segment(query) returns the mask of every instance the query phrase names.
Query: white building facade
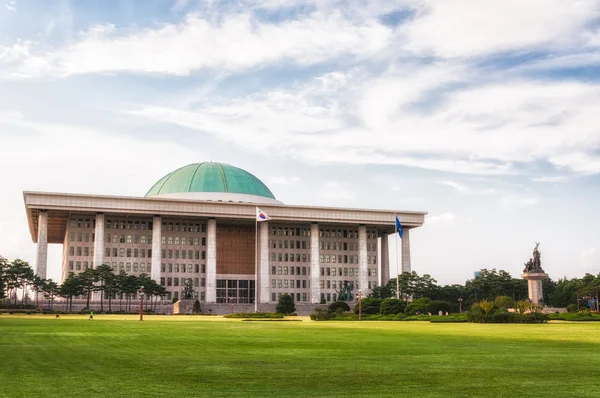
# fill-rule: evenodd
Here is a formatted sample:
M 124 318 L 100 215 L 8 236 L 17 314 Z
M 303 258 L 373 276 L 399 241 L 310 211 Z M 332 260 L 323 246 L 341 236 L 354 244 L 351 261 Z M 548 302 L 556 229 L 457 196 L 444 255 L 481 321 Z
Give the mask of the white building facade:
M 123 271 L 129 274 L 146 274 L 168 290 L 165 299 L 179 298 L 185 281 L 191 280 L 198 299 L 205 304 L 217 303 L 242 304 L 260 303 L 274 305 L 282 293 L 290 294 L 295 302 L 306 304 L 336 301 L 339 290 L 347 283 L 367 295 L 375 286 L 387 283 L 390 277 L 389 236 L 394 233 L 396 215 L 404 227 L 401 262 L 403 271 L 410 272 L 410 230 L 423 225 L 426 212 L 414 212 L 285 205 L 278 201 L 260 180 L 243 170 L 221 163 L 200 163 L 183 167 L 165 176 L 143 197 L 127 197 L 37 192 L 23 192 L 32 240 L 37 243 L 36 270 L 41 277 L 46 278 L 48 244 L 63 244 L 62 277 L 102 264 L 109 264 L 116 273 Z M 270 216 L 270 221 L 255 223 L 257 205 Z

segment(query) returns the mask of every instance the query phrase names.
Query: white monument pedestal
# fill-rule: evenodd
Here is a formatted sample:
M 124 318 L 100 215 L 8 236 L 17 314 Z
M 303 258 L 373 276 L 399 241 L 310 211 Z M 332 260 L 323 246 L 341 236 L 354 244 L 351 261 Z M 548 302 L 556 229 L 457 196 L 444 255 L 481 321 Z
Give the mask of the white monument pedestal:
M 543 301 L 543 297 L 542 280 L 548 277 L 548 274 L 541 272 L 542 273 L 532 272 L 528 272 L 521 275 L 522 278 L 528 281 L 528 295 L 531 302 L 535 304 L 539 304 Z

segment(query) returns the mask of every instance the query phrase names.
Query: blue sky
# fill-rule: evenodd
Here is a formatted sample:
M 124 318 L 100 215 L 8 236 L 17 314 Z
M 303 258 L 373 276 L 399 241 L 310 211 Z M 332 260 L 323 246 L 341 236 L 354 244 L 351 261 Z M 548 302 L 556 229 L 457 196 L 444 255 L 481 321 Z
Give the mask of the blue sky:
M 524 1 L 430 0 L 320 1 L 289 0 L 213 1 L 44 1 L 0 0 L 0 177 L 3 187 L 0 197 L 0 254 L 10 258 L 20 257 L 33 262 L 35 250 L 28 233 L 21 191 L 35 190 L 142 196 L 163 174 L 188 163 L 211 160 L 234 164 L 259 176 L 284 203 L 429 211 L 425 226 L 411 235 L 414 270 L 432 274 L 442 283 L 461 283 L 480 268 L 502 268 L 517 276 L 530 254 L 534 241 L 540 241 L 544 265 L 553 278 L 600 272 L 599 193 L 600 143 L 600 2 L 587 0 L 532 0 Z M 59 277 L 60 247 L 51 247 L 50 276 Z

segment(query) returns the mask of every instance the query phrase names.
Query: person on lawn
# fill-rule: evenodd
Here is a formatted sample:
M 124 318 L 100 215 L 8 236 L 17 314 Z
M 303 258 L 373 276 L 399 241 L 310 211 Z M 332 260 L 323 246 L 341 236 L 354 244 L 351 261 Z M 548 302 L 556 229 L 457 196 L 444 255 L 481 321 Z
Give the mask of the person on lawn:
M 94 313 L 92 312 L 94 311 L 90 311 L 90 315 L 88 320 L 93 320 Z

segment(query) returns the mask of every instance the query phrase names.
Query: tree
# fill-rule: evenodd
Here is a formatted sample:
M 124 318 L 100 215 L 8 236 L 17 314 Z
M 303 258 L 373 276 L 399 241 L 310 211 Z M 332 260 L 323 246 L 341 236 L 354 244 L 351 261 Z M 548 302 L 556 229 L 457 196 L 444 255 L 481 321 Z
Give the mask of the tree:
M 432 300 L 427 306 L 427 312 L 430 313 L 434 315 L 438 315 L 440 310 L 443 314 L 450 311 L 450 307 L 448 303 L 444 301 L 440 300 Z
M 279 298 L 278 304 L 277 304 L 276 308 L 276 312 L 278 313 L 287 314 L 291 314 L 295 312 L 296 308 L 293 300 L 289 294 L 282 294 Z
M 66 298 L 67 300 L 68 311 L 71 312 L 72 308 L 72 300 L 73 296 L 78 296 L 84 294 L 85 291 L 81 283 L 81 280 L 72 272 L 70 272 L 61 285 L 59 290 L 61 296 Z
M 197 300 L 195 300 L 192 311 L 193 311 L 194 314 L 200 314 L 201 312 L 201 306 L 199 301 Z
M 6 297 L 7 281 L 7 275 L 6 273 L 9 267 L 9 261 L 5 258 L 1 256 L 0 257 L 0 299 L 4 299 Z
M 100 305 L 101 303 L 101 311 L 104 311 L 103 307 L 104 299 L 105 294 L 107 289 L 107 284 L 110 284 L 114 276 L 112 268 L 107 264 L 102 264 L 97 266 L 95 270 L 96 274 L 96 278 L 97 278 L 100 285 L 96 287 L 96 291 L 99 291 L 101 294 Z
M 407 302 L 393 298 L 389 298 L 382 301 L 380 307 L 380 311 L 382 315 L 388 315 L 393 314 L 395 315 L 399 313 L 404 313 L 405 308 L 406 310 Z
M 90 308 L 90 301 L 92 292 L 95 290 L 95 283 L 99 280 L 97 272 L 92 268 L 87 268 L 82 272 L 77 275 L 82 288 L 86 294 L 86 308 Z
M 505 296 L 497 296 L 494 301 L 494 304 L 499 308 L 503 309 L 507 309 L 513 306 L 514 302 L 511 297 Z
M 376 314 L 380 313 L 381 303 L 382 305 L 383 300 L 381 299 L 367 297 L 361 300 L 362 310 L 362 314 Z M 357 315 L 359 311 L 359 305 L 354 306 L 354 311 Z
M 58 294 L 60 294 L 60 290 L 58 284 L 51 279 L 49 279 L 45 281 L 45 282 L 43 290 L 44 297 L 49 300 L 50 304 L 50 309 L 52 310 L 53 309 L 54 297 Z
M 381 286 L 376 286 L 374 287 L 369 295 L 369 297 L 373 298 L 384 299 L 395 297 L 395 284 L 394 286 L 394 290 L 392 294 L 391 285 L 389 281 L 387 285 Z

